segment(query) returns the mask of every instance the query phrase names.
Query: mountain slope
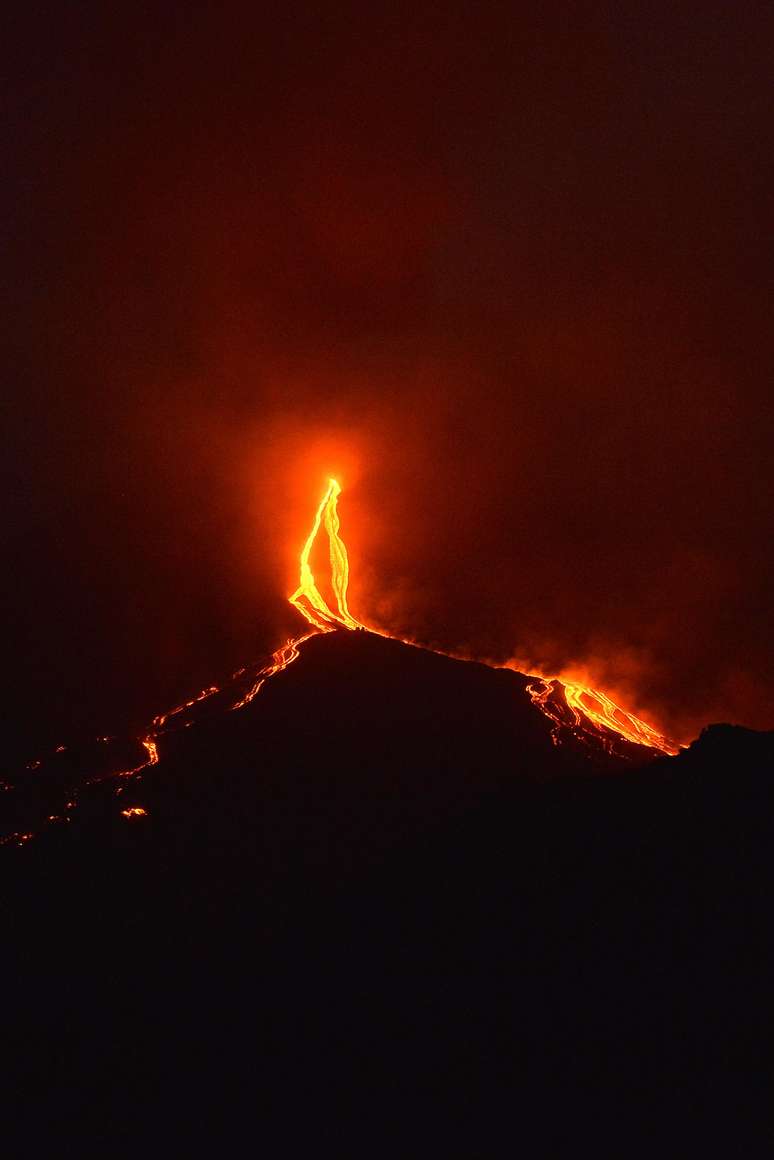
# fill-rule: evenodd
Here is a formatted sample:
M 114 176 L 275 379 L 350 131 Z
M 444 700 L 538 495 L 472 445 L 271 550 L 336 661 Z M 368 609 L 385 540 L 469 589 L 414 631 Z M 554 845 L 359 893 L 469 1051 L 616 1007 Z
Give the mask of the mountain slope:
M 44 778 L 18 809 L 70 817 L 44 826 L 35 841 L 3 848 L 5 1045 L 17 1121 L 30 1139 L 67 1139 L 80 1156 L 86 1135 L 112 1150 L 155 1153 L 203 1144 L 295 1155 L 302 1142 L 342 1144 L 345 1126 L 365 1154 L 376 1154 L 392 1126 L 404 1151 L 432 1154 L 459 1141 L 491 1155 L 490 1130 L 511 1154 L 535 1130 L 544 1140 L 577 1137 L 579 1117 L 598 1106 L 586 1087 L 593 1077 L 608 1116 L 624 1108 L 626 1092 L 658 1092 L 684 1111 L 719 1091 L 730 1110 L 765 1093 L 774 1075 L 771 894 L 774 883 L 774 735 L 714 726 L 681 756 L 634 763 L 584 742 L 553 744 L 550 723 L 525 694 L 528 677 L 456 661 L 361 631 L 313 636 L 295 663 L 271 678 L 242 710 L 231 711 L 255 673 L 169 717 L 157 737 L 158 764 L 144 764 L 149 752 L 113 743 L 61 754 L 27 775 Z
M 575 730 L 563 724 L 557 746 L 557 729 L 526 693 L 533 679 L 517 673 L 454 659 L 364 631 L 338 631 L 312 637 L 299 646 L 299 661 L 261 681 L 262 668 L 247 667 L 217 690 L 214 686 L 178 709 L 158 717 L 145 742 L 108 738 L 72 745 L 5 776 L 0 801 L 0 837 L 13 844 L 63 824 L 80 833 L 92 816 L 116 817 L 126 808 L 160 810 L 179 826 L 197 793 L 197 776 L 244 765 L 250 793 L 260 794 L 268 788 L 269 768 L 279 764 L 281 780 L 288 786 L 306 770 L 345 771 L 354 759 L 367 773 L 356 779 L 352 790 L 407 802 L 426 791 L 434 797 L 437 809 L 457 794 L 477 796 L 503 780 L 526 778 L 544 780 L 574 773 L 621 772 L 654 760 L 658 752 L 600 729 Z M 555 714 L 572 718 L 558 691 L 552 695 Z M 310 777 L 308 792 L 324 792 L 325 778 Z M 233 770 L 224 786 L 226 798 L 237 790 Z M 296 772 L 290 779 L 283 773 L 285 762 Z M 260 692 L 250 699 L 260 680 Z

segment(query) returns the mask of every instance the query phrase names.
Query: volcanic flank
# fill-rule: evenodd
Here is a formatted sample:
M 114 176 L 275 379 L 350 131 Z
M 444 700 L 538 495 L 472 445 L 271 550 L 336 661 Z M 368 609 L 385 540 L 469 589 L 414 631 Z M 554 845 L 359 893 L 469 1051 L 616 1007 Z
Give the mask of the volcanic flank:
M 770 896 L 774 885 L 774 736 L 716 725 L 679 756 L 654 730 L 600 699 L 596 721 L 583 710 L 591 691 L 445 656 L 365 629 L 347 607 L 347 563 L 331 481 L 302 554 L 300 586 L 291 599 L 308 624 L 266 663 L 248 667 L 157 717 L 139 741 L 105 738 L 52 753 L 6 779 L 3 789 L 6 1035 L 14 1068 L 12 1087 L 34 1135 L 77 1122 L 112 1151 L 128 1138 L 136 1155 L 145 1129 L 163 1150 L 225 1142 L 292 1154 L 302 1141 L 388 1122 L 432 1130 L 430 1153 L 461 1138 L 480 1148 L 486 1130 L 507 1131 L 518 1114 L 521 1134 L 543 1100 L 579 1111 L 579 1076 L 606 1076 L 605 1103 L 657 1076 L 671 1076 L 689 1101 L 719 1082 L 727 1097 L 768 1085 L 774 1073 Z M 312 546 L 321 527 L 329 538 L 332 598 L 326 602 L 310 568 Z M 48 1117 L 35 1119 L 44 1092 Z
M 155 827 L 186 828 L 191 813 L 214 830 L 223 815 L 230 826 L 236 796 L 249 795 L 249 817 L 266 817 L 292 794 L 299 795 L 300 816 L 317 828 L 314 840 L 321 841 L 325 799 L 370 802 L 374 810 L 408 819 L 469 805 L 504 784 L 605 772 L 626 772 L 657 759 L 659 752 L 600 731 L 573 729 L 571 712 L 555 692 L 551 719 L 529 697 L 532 677 L 448 657 L 368 632 L 341 629 L 308 637 L 297 648 L 293 664 L 265 676 L 268 667 L 243 673 L 155 720 L 153 732 L 141 742 L 111 738 L 64 748 L 8 778 L 2 800 L 6 844 L 18 843 L 56 831 L 58 842 L 81 838 L 86 828 L 152 816 Z M 555 744 L 562 710 L 568 720 Z M 220 785 L 222 792 L 213 798 L 212 785 Z M 279 827 L 269 827 L 276 840 Z
M 250 741 L 254 753 L 267 753 L 288 744 L 288 727 L 292 729 L 292 751 L 307 770 L 323 763 L 339 769 L 346 767 L 348 747 L 356 737 L 370 769 L 364 791 L 388 799 L 399 786 L 404 809 L 425 781 L 438 780 L 433 792 L 438 803 L 461 792 L 460 779 L 472 795 L 483 793 L 498 776 L 544 780 L 574 771 L 613 771 L 643 764 L 661 753 L 677 754 L 676 745 L 597 691 L 555 679 L 519 674 L 454 660 L 369 629 L 351 614 L 348 604 L 349 565 L 337 508 L 341 485 L 331 478 L 299 557 L 299 585 L 289 600 L 310 627 L 277 649 L 267 664 L 245 667 L 220 686 L 212 685 L 179 705 L 156 716 L 146 734 L 135 743 L 104 737 L 83 747 L 58 747 L 53 755 L 32 762 L 2 783 L 5 795 L 0 844 L 25 844 L 48 825 L 85 825 L 101 804 L 129 821 L 148 816 L 148 805 L 126 805 L 138 792 L 154 798 L 178 792 L 173 772 L 180 764 L 196 769 L 207 760 L 211 769 L 233 762 L 233 737 L 240 732 L 227 713 L 248 709 L 272 679 L 272 694 L 263 693 L 258 709 L 258 735 Z M 330 605 L 319 588 L 309 560 L 321 530 L 328 539 Z M 399 754 L 390 742 L 408 725 L 413 733 L 410 748 Z M 305 652 L 300 676 L 276 682 Z M 171 737 L 193 726 L 195 731 L 181 742 Z M 162 776 L 148 780 L 149 771 L 163 762 Z M 323 648 L 311 638 L 337 636 Z M 560 752 L 551 754 L 547 739 Z M 256 769 L 259 787 L 265 782 Z

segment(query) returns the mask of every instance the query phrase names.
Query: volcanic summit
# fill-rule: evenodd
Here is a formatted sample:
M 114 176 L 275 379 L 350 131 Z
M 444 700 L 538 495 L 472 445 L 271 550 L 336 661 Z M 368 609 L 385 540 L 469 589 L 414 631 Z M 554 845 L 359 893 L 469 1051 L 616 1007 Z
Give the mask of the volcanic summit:
M 34 1135 L 75 1120 L 115 1147 L 132 1138 L 138 1113 L 160 1142 L 193 1145 L 201 1136 L 268 1148 L 329 1136 L 337 1123 L 368 1130 L 386 1118 L 430 1133 L 437 1146 L 536 1112 L 543 1100 L 578 1109 L 580 1077 L 600 1076 L 609 1094 L 669 1070 L 690 1091 L 723 1074 L 726 1085 L 755 1063 L 757 1077 L 771 1076 L 772 950 L 769 898 L 774 882 L 774 735 L 716 725 L 683 752 L 598 693 L 568 690 L 558 681 L 456 659 L 366 629 L 347 605 L 347 563 L 331 480 L 302 553 L 300 586 L 291 599 L 307 621 L 307 632 L 279 647 L 270 661 L 248 667 L 157 717 L 139 741 L 105 738 L 57 750 L 4 779 L 7 1036 L 15 1069 L 13 1088 Z M 322 527 L 329 537 L 332 602 L 324 600 L 310 567 L 311 546 Z M 33 1122 L 42 1090 L 52 1110 L 50 1124 Z M 583 697 L 596 697 L 597 717 L 585 714 Z

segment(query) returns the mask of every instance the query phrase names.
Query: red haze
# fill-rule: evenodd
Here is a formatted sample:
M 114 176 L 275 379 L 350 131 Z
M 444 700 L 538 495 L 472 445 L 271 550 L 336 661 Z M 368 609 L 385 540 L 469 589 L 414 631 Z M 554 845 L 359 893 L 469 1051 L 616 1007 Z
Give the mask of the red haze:
M 89 21 L 74 12 L 16 28 L 4 220 L 8 221 L 6 515 L 10 563 L 1 582 L 9 634 L 5 700 L 21 751 L 47 735 L 141 721 L 244 661 L 272 651 L 287 630 L 293 554 L 327 473 L 342 473 L 342 511 L 353 566 L 351 606 L 404 635 L 502 662 L 519 655 L 557 670 L 575 666 L 683 739 L 711 719 L 772 726 L 772 369 L 768 144 L 768 37 L 751 14 L 653 12 L 619 21 L 555 8 L 516 18 L 508 7 L 400 19 L 389 9 L 277 15 L 267 24 L 246 7 L 178 16 L 119 5 Z

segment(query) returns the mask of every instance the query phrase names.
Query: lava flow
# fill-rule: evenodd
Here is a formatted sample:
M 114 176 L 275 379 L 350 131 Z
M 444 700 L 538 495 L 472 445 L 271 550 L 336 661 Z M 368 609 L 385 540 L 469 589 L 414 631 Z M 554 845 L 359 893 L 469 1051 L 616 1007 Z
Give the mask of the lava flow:
M 290 639 L 274 652 L 271 663 L 258 672 L 252 686 L 232 708 L 239 709 L 250 703 L 258 693 L 267 679 L 286 668 L 298 658 L 300 645 L 314 635 L 334 631 L 338 628 L 356 629 L 365 627 L 350 614 L 347 602 L 349 567 L 346 547 L 339 534 L 340 524 L 336 503 L 342 488 L 337 481 L 331 477 L 326 492 L 317 509 L 312 528 L 303 546 L 300 557 L 299 586 L 289 599 L 311 626 L 311 630 L 299 637 Z M 330 582 L 337 608 L 336 613 L 330 608 L 319 591 L 309 562 L 313 546 L 322 525 L 328 537 L 331 578 Z
M 251 686 L 241 699 L 232 706 L 233 709 L 241 709 L 252 701 L 259 692 L 267 679 L 286 668 L 299 657 L 299 646 L 319 631 L 315 629 L 298 638 L 290 639 L 282 646 L 273 653 L 272 660 L 270 664 L 260 670 Z
M 299 586 L 289 599 L 315 629 L 325 632 L 340 628 L 354 629 L 366 627 L 350 615 L 347 603 L 349 568 L 346 548 L 339 534 L 340 523 L 337 510 L 337 499 L 341 489 L 337 481 L 331 477 L 326 494 L 318 507 L 312 529 L 301 551 Z M 310 554 L 322 522 L 329 539 L 329 553 L 331 572 L 331 584 L 338 611 L 332 612 L 318 590 L 309 562 Z
M 568 730 L 581 740 L 591 737 L 609 750 L 612 746 L 612 735 L 617 735 L 630 743 L 649 747 L 669 755 L 676 755 L 681 747 L 640 719 L 617 706 L 607 695 L 573 681 L 531 674 L 536 682 L 527 687 L 531 700 L 554 724 L 552 739 L 555 745 L 561 744 L 562 730 Z

